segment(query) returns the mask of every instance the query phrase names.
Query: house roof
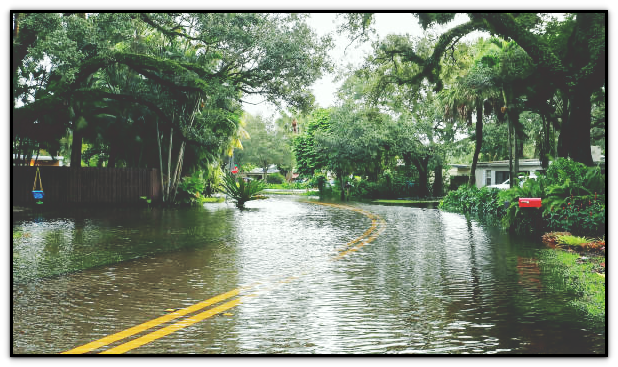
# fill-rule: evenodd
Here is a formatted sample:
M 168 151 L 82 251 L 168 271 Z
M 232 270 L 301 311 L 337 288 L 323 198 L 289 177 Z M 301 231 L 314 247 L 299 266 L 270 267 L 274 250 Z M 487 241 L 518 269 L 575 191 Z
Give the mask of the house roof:
M 510 161 L 506 160 L 501 160 L 501 161 L 479 162 L 477 163 L 477 167 L 498 166 L 508 166 Z M 540 159 L 519 159 L 519 163 L 520 167 L 523 166 L 540 166 L 541 164 L 539 160 Z
M 269 174 L 279 172 L 276 165 L 272 164 L 274 165 L 270 165 L 267 170 L 267 174 Z M 263 174 L 263 168 L 259 167 L 247 172 L 247 174 Z
M 56 157 L 46 156 L 41 155 L 37 157 L 39 161 L 51 161 L 56 160 L 60 161 L 64 160 L 64 157 L 62 156 L 54 156 Z M 32 160 L 37 159 L 36 155 L 35 155 L 31 157 Z M 16 159 L 18 155 L 14 154 L 13 154 L 13 159 Z M 19 155 L 20 160 L 21 159 L 25 159 L 23 155 Z

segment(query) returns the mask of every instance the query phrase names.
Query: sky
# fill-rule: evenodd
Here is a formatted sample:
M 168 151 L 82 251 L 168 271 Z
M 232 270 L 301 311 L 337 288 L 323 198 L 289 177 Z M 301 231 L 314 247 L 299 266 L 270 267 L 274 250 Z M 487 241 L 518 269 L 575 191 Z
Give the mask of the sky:
M 335 64 L 335 72 L 327 74 L 315 82 L 311 87 L 316 100 L 316 104 L 323 108 L 335 105 L 336 101 L 335 93 L 343 81 L 335 81 L 336 75 L 345 67 L 349 65 L 359 67 L 367 55 L 371 54 L 371 42 L 362 43 L 357 41 L 351 44 L 346 35 L 337 35 L 336 30 L 342 19 L 337 19 L 336 13 L 311 13 L 308 22 L 309 26 L 313 28 L 320 38 L 330 32 L 336 45 L 330 54 Z M 376 35 L 371 37 L 372 41 L 382 40 L 389 34 L 397 34 L 415 36 L 420 36 L 424 33 L 416 19 L 409 13 L 396 12 L 392 13 L 379 13 L 375 14 L 373 27 L 376 31 Z M 278 115 L 276 107 L 266 102 L 262 103 L 263 98 L 257 97 L 246 99 L 254 104 L 244 104 L 244 110 L 253 115 L 260 114 L 265 117 Z M 448 29 L 456 25 L 463 23 L 469 19 L 465 14 L 459 14 L 449 25 L 438 29 Z M 463 40 L 473 40 L 484 35 L 478 31 L 468 36 Z

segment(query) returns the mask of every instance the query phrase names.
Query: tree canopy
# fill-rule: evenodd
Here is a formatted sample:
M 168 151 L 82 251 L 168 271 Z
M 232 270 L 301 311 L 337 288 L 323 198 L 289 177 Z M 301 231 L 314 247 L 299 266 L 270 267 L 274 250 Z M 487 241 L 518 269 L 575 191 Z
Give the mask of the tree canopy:
M 225 13 L 13 13 L 13 126 L 14 142 L 21 137 L 36 141 L 59 139 L 68 128 L 82 139 L 81 128 L 94 122 L 101 113 L 117 118 L 122 110 L 124 123 L 142 118 L 154 132 L 154 121 L 163 130 L 175 129 L 178 140 L 214 150 L 212 132 L 221 131 L 219 147 L 231 136 L 240 115 L 238 111 L 245 96 L 257 94 L 274 103 L 309 111 L 314 100 L 308 87 L 331 66 L 327 53 L 332 41 L 328 37 L 318 38 L 306 23 L 307 14 Z M 233 124 L 223 130 L 200 123 L 200 119 Z M 54 116 L 53 120 L 47 122 L 44 116 Z
M 562 20 L 548 14 L 528 13 L 468 13 L 469 20 L 447 30 L 439 36 L 431 52 L 427 54 L 404 40 L 394 42 L 384 41 L 380 49 L 393 60 L 397 57 L 401 64 L 416 65 L 414 71 L 396 78 L 390 77 L 393 83 L 419 85 L 424 79 L 438 91 L 443 89 L 445 81 L 442 72 L 443 65 L 441 61 L 462 37 L 474 31 L 484 31 L 512 42 L 525 51 L 535 69 L 536 83 L 535 93 L 528 92 L 530 104 L 549 117 L 557 111 L 550 101 L 556 95 L 562 96 L 571 108 L 562 110 L 563 114 L 560 118 L 561 137 L 559 154 L 570 157 L 577 161 L 592 165 L 590 150 L 591 105 L 590 100 L 592 94 L 604 86 L 606 71 L 606 30 L 607 12 L 569 14 Z M 372 14 L 348 14 L 344 30 L 350 31 L 350 38 L 357 39 L 371 28 Z M 424 30 L 436 25 L 446 25 L 455 18 L 456 13 L 422 13 L 414 15 Z

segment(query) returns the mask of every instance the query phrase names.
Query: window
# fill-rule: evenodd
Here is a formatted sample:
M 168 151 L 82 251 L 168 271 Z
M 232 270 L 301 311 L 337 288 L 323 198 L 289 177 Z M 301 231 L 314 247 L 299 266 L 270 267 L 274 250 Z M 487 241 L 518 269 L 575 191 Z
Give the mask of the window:
M 491 170 L 486 170 L 485 173 L 485 185 L 488 186 L 492 184 L 491 181 Z
M 497 184 L 500 184 L 509 179 L 509 172 L 507 171 L 497 171 L 495 174 L 496 177 L 495 178 Z

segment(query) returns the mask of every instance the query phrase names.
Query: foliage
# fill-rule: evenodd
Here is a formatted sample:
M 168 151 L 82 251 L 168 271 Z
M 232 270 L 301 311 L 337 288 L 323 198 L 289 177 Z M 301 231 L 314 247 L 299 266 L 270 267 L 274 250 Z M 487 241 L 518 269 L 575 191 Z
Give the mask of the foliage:
M 439 205 L 440 209 L 465 213 L 469 213 L 487 217 L 500 218 L 505 215 L 504 202 L 499 194 L 503 193 L 499 189 L 483 187 L 479 189 L 474 186 L 462 185 L 457 190 L 449 192 L 442 200 Z
M 292 164 L 292 159 L 291 138 L 288 132 L 274 122 L 270 122 L 266 120 L 260 115 L 254 116 L 245 113 L 244 118 L 246 122 L 246 129 L 250 138 L 243 141 L 243 149 L 235 152 L 235 162 L 242 166 L 253 165 L 260 167 L 263 171 L 267 171 L 268 167 L 273 164 L 278 166 L 291 168 Z
M 285 178 L 281 173 L 277 172 L 270 174 L 267 177 L 267 183 L 272 184 L 281 184 L 285 182 Z
M 606 12 L 568 14 L 561 20 L 551 14 L 529 13 L 477 13 L 467 13 L 469 20 L 441 32 L 429 51 L 411 42 L 410 37 L 393 42 L 388 39 L 382 42 L 383 48 L 387 53 L 375 59 L 371 66 L 376 69 L 385 63 L 394 63 L 403 74 L 383 73 L 383 80 L 412 89 L 417 88 L 425 82 L 438 91 L 451 81 L 443 72 L 445 66 L 444 59 L 453 57 L 454 46 L 462 37 L 476 31 L 484 31 L 511 42 L 496 42 L 503 52 L 485 58 L 484 66 L 490 68 L 497 66 L 492 74 L 503 84 L 504 108 L 513 124 L 518 122 L 517 116 L 524 108 L 540 114 L 561 132 L 558 144 L 559 156 L 571 156 L 576 161 L 591 165 L 590 143 L 591 133 L 591 97 L 594 92 L 604 87 L 606 71 Z M 362 17 L 349 15 L 342 29 L 348 31 L 352 39 L 362 38 L 373 22 L 372 14 L 366 14 Z M 455 15 L 451 13 L 423 13 L 415 14 L 423 27 L 445 26 Z M 550 136 L 546 123 L 545 136 Z M 605 121 L 601 115 L 596 121 Z M 546 143 L 545 152 L 550 151 Z
M 582 245 L 582 244 L 590 242 L 590 239 L 589 239 L 585 237 L 581 237 L 569 235 L 559 235 L 558 234 L 557 239 L 558 244 L 563 244 L 569 246 Z
M 530 179 L 525 181 L 522 187 L 516 187 L 506 190 L 501 190 L 463 186 L 445 196 L 440 205 L 440 209 L 483 215 L 488 213 L 500 219 L 504 227 L 519 233 L 529 233 L 544 230 L 573 232 L 583 235 L 600 235 L 604 233 L 606 222 L 606 214 L 605 197 L 596 193 L 590 193 L 590 188 L 600 187 L 605 180 L 598 167 L 585 168 L 586 172 L 579 185 L 574 184 L 567 178 L 563 185 L 549 183 L 553 182 L 541 174 L 536 180 Z M 519 198 L 541 198 L 542 208 L 519 208 Z M 565 173 L 559 170 L 551 170 L 556 177 L 565 177 Z M 508 203 L 508 207 L 504 208 L 504 203 Z
M 518 233 L 531 233 L 543 229 L 542 217 L 542 209 L 536 208 L 520 208 L 519 203 L 519 198 L 540 198 L 542 203 L 545 197 L 544 180 L 540 178 L 526 180 L 521 187 L 515 186 L 508 190 L 502 190 L 499 194 L 499 200 L 503 202 L 508 202 L 509 205 L 502 220 L 503 227 L 513 230 Z
M 320 170 L 325 167 L 324 159 L 315 152 L 315 134 L 319 131 L 324 131 L 329 130 L 331 110 L 319 108 L 313 111 L 302 134 L 295 136 L 293 142 L 293 150 L 297 164 L 297 171 L 302 176 L 311 178 L 316 170 Z
M 191 176 L 185 177 L 180 182 L 178 187 L 179 193 L 176 198 L 177 203 L 193 205 L 200 205 L 204 202 L 204 198 L 203 193 L 206 187 L 206 181 L 203 176 L 205 172 L 199 171 L 195 171 Z
M 366 199 L 390 199 L 406 197 L 418 197 L 418 188 L 409 176 L 399 173 L 394 173 L 387 169 L 383 173 L 379 175 L 377 182 L 373 182 L 359 177 L 355 177 L 352 183 L 351 196 Z
M 265 184 L 261 181 L 257 180 L 252 180 L 246 181 L 241 177 L 228 173 L 226 173 L 221 184 L 221 190 L 235 201 L 236 205 L 239 209 L 243 209 L 246 202 L 252 200 L 263 199 L 264 197 L 258 194 L 265 188 Z
M 546 199 L 544 203 L 544 215 L 548 230 L 557 231 L 567 231 L 585 234 L 599 234 L 604 233 L 606 221 L 606 214 L 605 195 L 599 194 L 605 190 L 605 178 L 599 167 L 586 167 L 578 163 L 564 159 L 560 159 L 548 167 L 547 182 L 554 183 L 546 187 Z
M 311 179 L 308 184 L 312 187 L 317 187 L 321 196 L 324 196 L 327 182 L 326 174 L 325 176 L 323 173 L 316 173 Z
M 599 235 L 605 233 L 606 219 L 606 209 L 604 197 L 598 196 L 575 196 L 565 198 L 562 206 L 554 205 L 548 209 L 547 206 L 552 205 L 548 202 L 544 215 L 544 219 L 548 230 L 555 231 L 566 231 L 588 235 Z
M 559 157 L 553 161 L 551 165 L 547 168 L 546 176 L 549 185 L 557 185 L 565 183 L 567 179 L 576 184 L 580 184 L 586 173 L 587 167 L 583 164 L 567 158 Z
M 159 167 L 165 201 L 173 201 L 183 170 L 204 170 L 232 146 L 236 146 L 241 135 L 240 110 L 244 97 L 258 94 L 267 101 L 302 111 L 310 110 L 314 100 L 309 88 L 331 66 L 327 53 L 332 44 L 329 36 L 319 38 L 306 22 L 307 14 L 252 13 L 14 13 L 13 18 L 13 150 L 27 155 L 41 148 L 56 152 L 68 129 L 72 135 L 72 167 L 80 167 L 82 142 L 87 142 L 92 148 L 86 155 L 99 157 L 97 164 L 113 167 L 118 162 L 128 166 Z M 164 166 L 168 170 L 164 181 Z

